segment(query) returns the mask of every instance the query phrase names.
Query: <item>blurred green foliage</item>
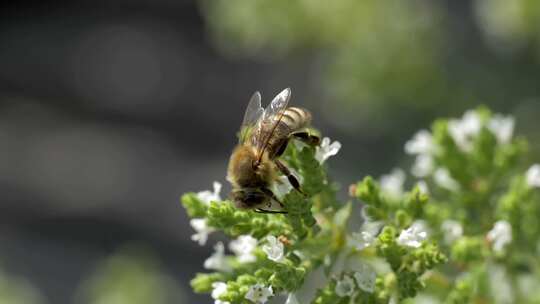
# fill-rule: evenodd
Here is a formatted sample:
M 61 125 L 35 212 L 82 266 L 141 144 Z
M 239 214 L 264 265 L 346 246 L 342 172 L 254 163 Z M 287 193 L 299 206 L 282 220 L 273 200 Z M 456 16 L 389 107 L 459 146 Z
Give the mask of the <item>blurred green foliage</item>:
M 183 303 L 183 295 L 182 291 L 175 281 L 164 273 L 154 257 L 149 250 L 139 246 L 128 246 L 121 249 L 114 255 L 108 258 L 97 266 L 94 271 L 80 287 L 75 297 L 75 303 L 98 304 L 110 303 L 119 304 L 144 304 L 153 303 L 158 304 L 179 303 Z
M 5 272 L 0 271 L 0 304 L 41 304 L 46 303 L 44 299 L 37 289 L 36 289 L 25 279 L 18 277 L 12 276 Z
M 453 1 L 380 1 L 374 0 L 360 1 L 348 0 L 340 1 L 306 0 L 302 1 L 224 0 L 209 1 L 201 0 L 200 5 L 210 33 L 219 49 L 231 56 L 243 57 L 250 56 L 265 62 L 287 63 L 306 62 L 312 65 L 305 70 L 309 87 L 319 92 L 311 92 L 312 102 L 323 108 L 322 114 L 349 132 L 363 132 L 365 137 L 375 127 L 396 139 L 411 131 L 441 115 L 456 115 L 466 109 L 484 103 L 499 111 L 523 113 L 525 117 L 517 117 L 529 129 L 526 112 L 540 113 L 540 104 L 529 101 L 538 101 L 537 83 L 540 79 L 540 25 L 540 6 L 536 0 L 481 0 L 449 4 Z

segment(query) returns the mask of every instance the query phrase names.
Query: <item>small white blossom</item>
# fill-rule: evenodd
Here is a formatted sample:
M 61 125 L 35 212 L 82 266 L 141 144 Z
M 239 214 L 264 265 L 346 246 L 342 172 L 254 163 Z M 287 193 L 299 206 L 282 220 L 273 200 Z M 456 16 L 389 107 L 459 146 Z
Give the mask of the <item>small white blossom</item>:
M 516 303 L 516 299 L 514 297 L 514 290 L 511 281 L 505 268 L 502 266 L 494 264 L 488 264 L 487 270 L 489 281 L 489 286 L 491 290 L 493 297 L 493 304 L 509 304 Z
M 337 141 L 330 143 L 330 139 L 328 137 L 324 137 L 326 138 L 323 138 L 321 144 L 316 148 L 315 157 L 319 162 L 321 164 L 328 158 L 337 154 L 341 148 L 341 143 Z
M 266 253 L 268 258 L 273 261 L 276 262 L 282 262 L 284 259 L 284 246 L 275 236 L 269 235 L 266 239 L 268 243 L 262 246 L 262 250 Z
M 500 253 L 504 251 L 505 246 L 512 242 L 512 227 L 506 220 L 501 220 L 496 222 L 493 228 L 488 232 L 486 237 L 488 241 L 492 243 L 493 250 L 497 253 Z
M 199 192 L 196 194 L 197 198 L 206 204 L 208 204 L 213 201 L 221 201 L 220 193 L 222 186 L 219 182 L 215 181 L 214 183 L 213 181 L 213 191 L 206 190 L 204 191 Z
M 420 130 L 414 135 L 412 139 L 406 142 L 405 147 L 405 152 L 410 155 L 421 154 L 432 154 L 436 152 L 436 146 L 433 140 L 433 138 L 430 132 L 426 130 Z
M 354 282 L 352 278 L 346 275 L 345 275 L 342 280 L 337 281 L 336 287 L 335 288 L 335 292 L 338 296 L 343 297 L 351 296 L 354 292 L 355 286 Z
M 415 248 L 419 248 L 424 240 L 426 240 L 428 236 L 427 229 L 425 225 L 422 221 L 415 221 L 409 228 L 402 230 L 396 242 L 400 245 Z
M 273 187 L 272 190 L 278 199 L 282 199 L 288 193 L 293 190 L 293 188 L 287 177 L 284 175 L 280 175 L 278 178 L 277 182 L 273 183 Z M 292 175 L 295 176 L 298 181 L 300 185 L 302 185 L 304 180 L 302 175 L 298 174 L 294 169 L 290 168 L 288 169 L 290 170 Z
M 198 242 L 201 246 L 205 245 L 208 238 L 208 235 L 215 230 L 207 225 L 207 220 L 203 218 L 195 218 L 190 220 L 190 224 L 192 228 L 197 232 L 191 236 L 191 240 Z
M 425 194 L 423 195 L 428 195 L 429 193 L 429 189 L 427 183 L 423 180 L 421 180 L 417 182 L 417 185 L 419 189 L 420 193 Z
M 463 229 L 462 225 L 458 222 L 454 220 L 446 220 L 441 224 L 441 229 L 443 233 L 445 242 L 448 244 L 450 244 L 454 242 L 458 239 L 463 235 Z
M 369 265 L 362 263 L 359 267 L 358 271 L 354 273 L 354 277 L 360 289 L 364 291 L 369 293 L 373 293 L 375 288 L 376 274 L 375 272 Z
M 390 174 L 381 176 L 380 181 L 380 186 L 382 191 L 394 199 L 399 199 L 403 194 L 403 186 L 406 178 L 405 174 L 403 170 L 398 168 L 394 168 Z
M 455 191 L 459 190 L 460 187 L 457 181 L 453 179 L 450 175 L 449 171 L 445 168 L 438 168 L 435 172 L 433 177 L 436 184 L 441 187 L 451 191 Z
M 285 304 L 299 304 L 299 302 L 294 293 L 289 293 L 287 298 Z
M 252 254 L 257 245 L 257 239 L 256 239 L 249 235 L 243 235 L 230 242 L 229 249 L 237 256 L 239 263 L 245 263 L 254 262 L 257 258 Z
M 215 252 L 208 258 L 205 260 L 204 264 L 204 268 L 209 269 L 221 271 L 228 271 L 230 270 L 230 266 L 225 256 L 224 252 L 225 248 L 222 242 L 218 242 L 214 247 Z
M 432 173 L 434 169 L 435 165 L 432 156 L 427 154 L 421 154 L 416 157 L 412 167 L 411 168 L 411 172 L 414 176 L 419 177 L 424 177 Z
M 251 301 L 254 303 L 258 304 L 262 304 L 267 302 L 269 297 L 274 296 L 273 291 L 271 286 L 267 287 L 261 284 L 257 284 L 252 286 L 251 286 L 245 296 L 246 299 Z
M 499 114 L 495 114 L 490 120 L 487 125 L 487 127 L 496 137 L 499 144 L 504 144 L 509 143 L 512 137 L 515 123 L 513 116 L 504 116 Z
M 534 164 L 527 170 L 526 175 L 526 181 L 528 186 L 531 187 L 535 187 L 540 188 L 540 164 Z
M 220 304 L 228 303 L 220 300 L 219 301 L 219 297 L 227 292 L 227 284 L 223 282 L 215 282 L 211 284 L 213 289 L 211 293 L 212 298 L 215 300 L 215 304 L 222 303 Z
M 361 251 L 362 250 L 372 245 L 375 240 L 375 236 L 370 233 L 366 231 L 359 231 L 361 232 L 356 232 L 352 233 L 350 241 L 353 246 L 357 248 L 356 249 Z
M 481 129 L 481 120 L 478 114 L 472 110 L 468 110 L 463 116 L 461 120 L 453 119 L 449 121 L 448 126 L 448 130 L 451 136 L 454 140 L 459 149 L 465 152 L 470 152 L 472 148 L 473 141 L 475 137 Z

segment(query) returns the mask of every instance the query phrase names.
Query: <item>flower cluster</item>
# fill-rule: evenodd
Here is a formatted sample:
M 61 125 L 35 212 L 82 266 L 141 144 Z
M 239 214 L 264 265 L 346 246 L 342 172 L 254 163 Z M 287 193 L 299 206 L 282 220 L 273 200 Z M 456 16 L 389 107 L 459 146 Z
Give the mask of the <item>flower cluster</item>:
M 326 138 L 315 148 L 299 145 L 289 145 L 282 158 L 300 180 L 303 194 L 293 190 L 284 179 L 273 188 L 288 214 L 262 214 L 237 209 L 228 201 L 220 199 L 220 183 L 214 183 L 214 190 L 183 195 L 182 201 L 196 233 L 191 238 L 202 246 L 207 242 L 209 234 L 220 231 L 233 238 L 228 245 L 218 241 L 214 246 L 214 253 L 204 262 L 204 268 L 213 272 L 199 274 L 191 281 L 195 292 L 210 293 L 216 304 L 233 303 L 265 303 L 272 297 L 283 296 L 283 303 L 293 304 L 298 303 L 414 303 L 424 301 L 451 303 L 535 303 L 540 301 L 540 281 L 537 270 L 540 239 L 540 164 L 519 168 L 527 146 L 523 139 L 513 136 L 514 119 L 481 108 L 468 111 L 459 119 L 438 119 L 429 130 L 421 130 L 405 143 L 405 153 L 415 157 L 409 173 L 397 167 L 377 180 L 369 176 L 350 186 L 351 201 L 343 202 L 337 198 L 335 186 L 328 180 L 325 168 L 327 159 L 339 152 L 341 145 Z M 314 294 L 305 289 L 319 283 L 314 299 L 307 299 Z M 325 273 L 324 283 L 315 273 Z M 350 219 L 360 219 L 358 224 Z

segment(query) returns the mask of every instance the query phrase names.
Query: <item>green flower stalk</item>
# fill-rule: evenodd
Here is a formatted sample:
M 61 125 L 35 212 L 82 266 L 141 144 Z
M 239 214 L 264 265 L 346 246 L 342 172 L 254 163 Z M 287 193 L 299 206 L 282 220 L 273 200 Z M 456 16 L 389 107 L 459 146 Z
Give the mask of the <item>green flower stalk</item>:
M 536 303 L 540 298 L 540 264 L 536 248 L 539 243 L 540 229 L 537 219 L 540 215 L 540 165 L 531 165 L 527 171 L 521 167 L 527 146 L 523 138 L 513 137 L 514 121 L 512 117 L 492 113 L 485 108 L 467 111 L 460 119 L 438 119 L 433 124 L 431 130 L 422 130 L 405 143 L 405 152 L 414 157 L 409 176 L 404 170 L 397 168 L 377 179 L 367 176 L 350 187 L 351 200 L 345 201 L 338 199 L 336 186 L 328 177 L 326 167 L 327 158 L 338 153 L 341 145 L 326 138 L 315 148 L 299 143 L 290 144 L 280 159 L 290 167 L 301 183 L 302 194 L 283 183 L 274 189 L 288 214 L 268 214 L 238 209 L 229 201 L 220 197 L 221 184 L 214 183 L 213 190 L 184 194 L 181 199 L 195 231 L 192 239 L 202 245 L 206 244 L 209 234 L 220 231 L 232 239 L 227 246 L 221 241 L 214 245 L 215 251 L 203 264 L 209 272 L 197 274 L 191 283 L 194 292 L 210 294 L 216 304 L 235 303 L 264 303 L 279 295 L 287 296 L 285 303 L 413 303 L 420 299 L 428 299 L 434 303 Z M 316 291 L 306 290 L 316 281 L 319 287 Z M 315 279 L 318 272 L 324 273 L 324 279 Z M 353 220 L 360 220 L 362 225 L 350 225 Z

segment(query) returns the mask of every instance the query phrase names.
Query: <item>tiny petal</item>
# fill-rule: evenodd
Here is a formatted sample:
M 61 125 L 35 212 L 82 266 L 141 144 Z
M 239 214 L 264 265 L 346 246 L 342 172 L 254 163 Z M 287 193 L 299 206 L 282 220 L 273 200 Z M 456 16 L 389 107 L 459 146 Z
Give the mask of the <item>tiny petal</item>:
M 531 187 L 535 187 L 540 188 L 540 164 L 534 164 L 527 170 L 526 175 L 526 181 L 528 186 Z
M 240 263 L 245 263 L 254 262 L 257 258 L 252 254 L 257 245 L 257 239 L 256 239 L 249 235 L 242 235 L 235 240 L 231 241 L 229 245 L 229 249 L 236 255 Z
M 214 247 L 215 252 L 208 258 L 205 260 L 204 264 L 204 268 L 209 269 L 221 271 L 229 271 L 230 267 L 226 258 L 224 254 L 224 250 L 225 250 L 224 246 L 222 242 L 218 242 Z
M 299 303 L 294 293 L 289 293 L 287 298 L 285 304 L 299 304 Z
M 461 237 L 463 234 L 463 229 L 462 225 L 458 222 L 454 220 L 446 220 L 442 223 L 441 227 L 444 237 L 444 239 L 447 244 L 451 244 Z
M 358 272 L 354 272 L 354 277 L 360 289 L 364 291 L 369 293 L 373 293 L 375 289 L 376 275 L 375 271 L 368 265 L 363 263 L 362 263 L 359 268 Z
M 400 199 L 403 194 L 403 185 L 405 181 L 406 176 L 403 170 L 398 168 L 394 168 L 390 174 L 381 176 L 380 181 L 380 186 L 382 191 L 387 194 L 390 198 L 395 199 Z
M 205 245 L 208 238 L 208 235 L 215 230 L 207 225 L 207 220 L 203 218 L 195 218 L 190 220 L 190 224 L 192 228 L 197 232 L 191 236 L 191 240 L 198 242 L 201 246 Z
M 496 222 L 493 228 L 487 233 L 486 238 L 488 241 L 492 243 L 493 250 L 497 253 L 502 253 L 506 246 L 512 242 L 512 227 L 507 221 L 501 220 Z
M 215 282 L 211 284 L 213 289 L 211 295 L 213 299 L 218 300 L 219 297 L 227 292 L 227 284 L 223 282 Z
M 436 184 L 443 188 L 444 188 L 451 191 L 458 191 L 460 187 L 457 181 L 452 178 L 449 172 L 446 168 L 438 168 L 435 172 L 433 177 Z
M 487 271 L 488 282 L 494 299 L 493 303 L 498 304 L 511 304 L 516 302 L 514 295 L 513 283 L 515 283 L 512 278 L 510 278 L 508 273 L 504 267 L 499 265 L 493 264 L 488 264 Z
M 342 280 L 338 281 L 335 288 L 335 292 L 338 296 L 343 297 L 351 296 L 354 292 L 355 286 L 354 282 L 350 276 L 345 275 Z
M 414 248 L 418 248 L 421 246 L 423 241 L 427 239 L 428 235 L 425 225 L 422 221 L 415 221 L 409 228 L 402 230 L 396 242 L 400 245 Z
M 424 180 L 421 180 L 417 182 L 417 185 L 419 189 L 420 193 L 425 194 L 423 195 L 428 195 L 429 193 L 429 188 L 427 184 Z
M 499 144 L 504 144 L 509 143 L 512 137 L 514 128 L 515 121 L 512 116 L 505 116 L 498 114 L 493 116 L 488 123 L 487 127 L 496 137 Z
M 361 232 L 356 232 L 352 233 L 351 238 L 351 242 L 354 247 L 360 251 L 370 246 L 375 241 L 375 237 L 370 233 L 366 231 L 359 231 Z
M 469 110 L 463 116 L 461 120 L 453 119 L 449 121 L 448 126 L 448 130 L 450 135 L 454 140 L 459 149 L 465 152 L 470 152 L 472 148 L 473 141 L 475 137 L 481 129 L 481 120 L 479 116 L 475 111 Z
M 319 162 L 321 165 L 328 158 L 337 154 L 341 148 L 341 143 L 337 141 L 330 143 L 330 139 L 328 137 L 324 137 L 326 138 L 323 138 L 321 144 L 316 148 L 315 157 Z
M 221 201 L 220 192 L 221 192 L 222 184 L 216 181 L 214 182 L 213 183 L 213 191 L 206 190 L 197 193 L 197 198 L 203 202 L 203 203 L 208 204 L 213 201 Z
M 270 235 L 266 238 L 268 243 L 262 246 L 262 250 L 266 253 L 268 258 L 273 261 L 276 262 L 282 262 L 284 259 L 284 245 L 274 236 Z
M 415 159 L 415 161 L 411 169 L 411 172 L 414 176 L 419 177 L 424 177 L 432 173 L 434 169 L 435 165 L 432 156 L 427 154 L 419 154 Z
M 412 139 L 406 142 L 405 147 L 405 152 L 412 155 L 417 154 L 431 154 L 435 152 L 436 148 L 433 138 L 430 132 L 426 130 L 420 130 L 414 135 Z
M 273 291 L 271 286 L 267 287 L 261 284 L 257 284 L 252 286 L 251 286 L 245 296 L 246 299 L 258 304 L 266 303 L 267 302 L 269 297 L 273 296 Z

